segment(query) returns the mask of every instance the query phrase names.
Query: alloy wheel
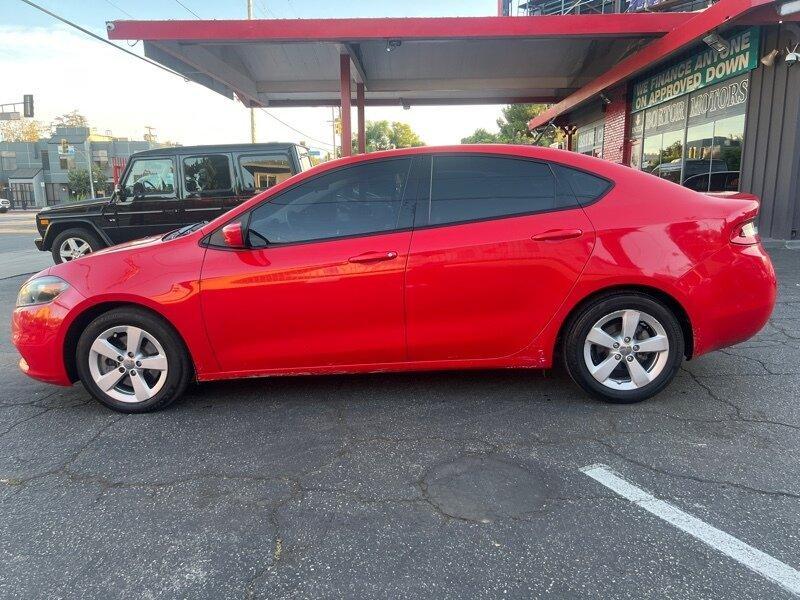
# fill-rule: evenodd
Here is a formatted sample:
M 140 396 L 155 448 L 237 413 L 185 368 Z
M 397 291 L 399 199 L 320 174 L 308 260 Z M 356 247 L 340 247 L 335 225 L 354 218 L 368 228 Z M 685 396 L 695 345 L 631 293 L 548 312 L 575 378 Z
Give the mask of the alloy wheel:
M 92 249 L 89 243 L 85 240 L 75 237 L 71 237 L 64 240 L 59 247 L 59 254 L 62 261 L 65 262 L 79 258 L 87 254 L 91 253 Z
M 650 314 L 634 309 L 626 309 L 613 312 L 599 319 L 588 332 L 584 344 L 584 359 L 587 369 L 594 379 L 606 387 L 617 390 L 634 390 L 648 385 L 662 373 L 668 361 L 670 346 L 666 331 L 662 324 Z
M 168 368 L 168 360 L 162 344 L 154 336 L 143 329 L 133 326 L 115 326 L 102 332 L 93 342 L 88 357 L 90 373 L 94 382 L 103 393 L 118 401 L 128 403 L 141 403 L 149 400 L 161 390 L 167 378 Z

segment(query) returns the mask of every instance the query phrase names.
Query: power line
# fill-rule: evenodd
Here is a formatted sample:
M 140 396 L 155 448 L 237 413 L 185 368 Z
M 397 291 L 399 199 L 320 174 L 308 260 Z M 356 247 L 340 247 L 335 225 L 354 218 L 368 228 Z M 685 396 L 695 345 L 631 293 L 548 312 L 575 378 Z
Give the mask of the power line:
M 131 14 L 110 0 L 106 0 L 106 2 L 120 12 L 132 19 L 136 18 Z
M 314 138 L 308 135 L 289 124 L 272 114 L 262 107 L 257 107 L 268 116 L 309 140 L 322 144 L 329 147 L 332 146 L 330 143 Z
M 180 0 L 175 0 L 175 2 L 185 9 L 187 11 L 198 19 L 203 19 L 199 15 L 186 5 Z
M 118 46 L 110 41 L 105 39 L 85 28 L 29 0 L 21 0 L 21 1 L 38 10 L 78 30 L 94 39 L 147 63 L 173 75 L 178 76 L 186 82 L 190 82 L 190 79 L 179 73 L 161 65 L 145 57 Z M 311 137 L 288 123 L 277 117 L 262 107 L 257 107 L 261 110 L 268 116 L 295 132 L 311 141 L 321 144 L 328 147 L 332 146 L 330 143 Z M 324 148 L 315 148 L 321 150 Z
M 159 68 L 164 71 L 182 78 L 187 82 L 190 80 L 177 72 L 172 70 L 131 51 L 125 49 L 71 21 L 29 0 L 21 0 L 21 1 L 38 10 L 80 31 L 96 40 L 136 58 L 146 63 Z

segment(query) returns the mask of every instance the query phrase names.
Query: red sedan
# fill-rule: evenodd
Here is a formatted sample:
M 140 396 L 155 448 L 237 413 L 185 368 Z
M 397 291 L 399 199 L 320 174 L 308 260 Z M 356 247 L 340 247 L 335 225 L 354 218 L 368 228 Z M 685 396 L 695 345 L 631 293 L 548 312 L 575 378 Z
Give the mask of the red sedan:
M 632 169 L 577 154 L 536 147 L 491 145 L 409 149 L 358 156 L 327 163 L 281 183 L 212 222 L 115 247 L 43 270 L 23 285 L 13 317 L 13 340 L 21 355 L 20 366 L 30 377 L 65 386 L 79 380 L 103 404 L 126 413 L 160 409 L 180 396 L 189 382 L 272 375 L 480 368 L 548 368 L 560 357 L 574 380 L 589 394 L 613 402 L 637 402 L 664 390 L 685 359 L 746 340 L 761 329 L 771 314 L 776 296 L 776 277 L 754 227 L 759 204 L 751 196 L 710 197 Z

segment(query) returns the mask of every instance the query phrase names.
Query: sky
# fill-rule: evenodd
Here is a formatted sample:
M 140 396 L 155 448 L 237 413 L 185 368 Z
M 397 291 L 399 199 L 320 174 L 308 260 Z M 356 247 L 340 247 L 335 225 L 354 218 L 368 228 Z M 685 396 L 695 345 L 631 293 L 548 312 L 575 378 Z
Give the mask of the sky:
M 142 62 L 87 36 L 17 0 L 0 0 L 0 103 L 21 101 L 23 94 L 34 93 L 37 119 L 47 124 L 56 116 L 76 109 L 101 133 L 110 131 L 115 135 L 141 140 L 145 126 L 154 127 L 159 139 L 188 144 L 234 143 L 249 142 L 249 112 L 241 104 Z M 475 16 L 496 14 L 496 0 L 338 0 L 254 0 L 255 18 L 311 18 L 409 16 Z M 125 19 L 193 19 L 196 12 L 203 19 L 246 18 L 246 0 L 33 0 L 105 38 L 105 21 Z M 366 120 L 396 120 L 406 122 L 430 145 L 456 143 L 479 127 L 494 131 L 501 106 L 457 106 L 451 107 L 367 108 Z M 258 111 L 257 129 L 258 141 L 304 141 L 327 152 L 331 137 L 331 108 L 271 108 L 269 112 L 293 126 L 300 134 Z M 128 49 L 141 54 L 143 46 L 140 42 Z

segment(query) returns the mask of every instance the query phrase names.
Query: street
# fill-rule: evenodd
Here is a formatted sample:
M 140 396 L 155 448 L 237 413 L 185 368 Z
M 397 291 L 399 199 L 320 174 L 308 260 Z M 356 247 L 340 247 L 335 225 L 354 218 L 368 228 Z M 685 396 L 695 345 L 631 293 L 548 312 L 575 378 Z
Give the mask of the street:
M 550 372 L 505 371 L 278 378 L 201 385 L 168 410 L 152 414 L 119 415 L 92 401 L 80 385 L 61 389 L 30 380 L 19 372 L 8 324 L 18 290 L 28 274 L 52 263 L 33 247 L 32 215 L 0 215 L 0 307 L 0 415 L 0 598 L 342 598 L 790 598 L 792 571 L 800 566 L 800 251 L 776 247 L 770 249 L 781 282 L 778 303 L 768 327 L 749 342 L 687 362 L 673 384 L 658 397 L 637 405 L 609 405 L 587 399 L 560 369 Z M 784 578 L 762 574 L 604 485 L 612 473 L 790 568 Z
M 0 263 L 0 279 L 23 273 L 32 273 L 48 267 L 53 264 L 52 258 L 49 252 L 38 252 L 34 244 L 34 239 L 39 237 L 34 222 L 35 211 L 22 211 L 14 210 L 0 215 L 0 255 L 2 259 Z

